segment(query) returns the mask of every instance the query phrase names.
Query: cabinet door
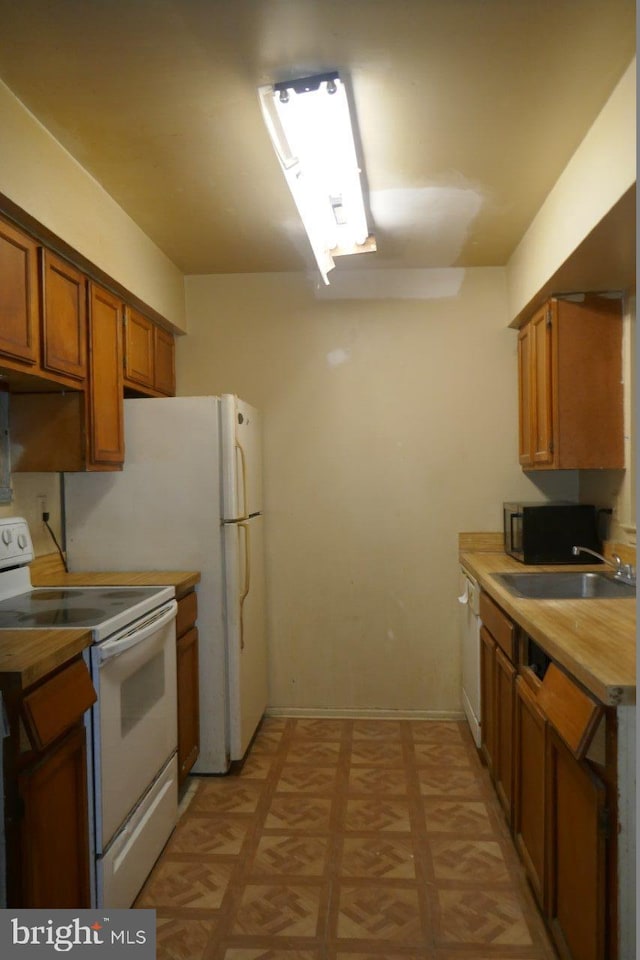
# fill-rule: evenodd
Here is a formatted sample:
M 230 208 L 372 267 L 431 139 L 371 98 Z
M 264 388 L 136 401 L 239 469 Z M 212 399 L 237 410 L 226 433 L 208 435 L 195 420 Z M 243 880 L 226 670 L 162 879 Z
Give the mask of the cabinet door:
M 533 430 L 533 403 L 531 377 L 532 370 L 531 343 L 531 328 L 528 323 L 519 331 L 518 344 L 518 372 L 519 394 L 519 461 L 522 466 L 529 466 L 532 462 Z
M 173 335 L 156 325 L 154 329 L 155 377 L 155 389 L 161 393 L 170 396 L 175 395 L 175 348 Z
M 548 916 L 552 933 L 561 957 L 571 960 L 603 960 L 605 953 L 604 935 L 605 923 L 605 860 L 606 852 L 604 831 L 605 787 L 585 763 L 576 760 L 553 729 L 549 728 L 547 742 L 546 830 L 547 844 Z
M 514 839 L 528 875 L 532 888 L 540 906 L 544 906 L 545 856 L 544 829 L 545 795 L 545 754 L 546 720 L 536 702 L 535 694 L 522 676 L 516 679 L 515 695 L 514 784 Z
M 199 748 L 199 689 L 198 666 L 198 632 L 195 627 L 177 639 L 177 679 L 178 725 L 178 768 L 179 786 L 183 782 L 198 756 Z
M 553 460 L 554 443 L 553 432 L 553 378 L 552 325 L 551 308 L 547 306 L 538 312 L 530 322 L 530 332 L 532 356 L 532 390 L 533 412 L 532 449 L 532 460 L 535 465 L 551 464 Z
M 81 381 L 86 378 L 87 362 L 86 337 L 86 281 L 84 275 L 69 263 L 44 248 L 42 254 L 42 366 L 45 370 Z
M 24 809 L 21 825 L 22 877 L 22 908 L 81 908 L 90 906 L 89 845 L 85 727 L 78 723 L 56 747 L 46 753 L 39 762 L 19 777 L 19 790 Z
M 512 818 L 513 782 L 513 744 L 515 667 L 499 648 L 495 649 L 495 734 L 494 778 L 497 795 L 504 809 L 507 821 L 510 825 Z
M 12 359 L 35 365 L 39 362 L 39 315 L 37 243 L 7 223 L 0 221 L 0 353 Z
M 116 296 L 92 283 L 90 287 L 90 379 L 89 400 L 90 466 L 106 469 L 120 466 L 124 461 L 123 390 L 122 375 L 122 303 Z
M 125 315 L 125 363 L 124 374 L 126 379 L 140 385 L 153 389 L 155 377 L 154 352 L 154 324 L 148 319 L 131 307 L 127 307 Z
M 493 774 L 495 750 L 495 655 L 496 643 L 483 625 L 480 630 L 480 638 L 481 648 L 480 652 L 481 684 L 481 720 L 482 742 L 481 750 L 489 771 Z

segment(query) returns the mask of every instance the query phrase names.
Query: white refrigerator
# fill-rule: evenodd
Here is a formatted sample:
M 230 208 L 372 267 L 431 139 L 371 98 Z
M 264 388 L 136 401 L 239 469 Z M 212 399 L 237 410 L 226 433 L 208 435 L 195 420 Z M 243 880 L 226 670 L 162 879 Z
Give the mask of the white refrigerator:
M 122 473 L 64 474 L 65 534 L 69 571 L 199 570 L 201 577 L 198 590 L 198 615 L 200 688 L 200 752 L 194 773 L 219 774 L 244 755 L 267 705 L 267 666 L 261 466 L 261 427 L 259 411 L 232 395 L 124 400 L 126 459 Z

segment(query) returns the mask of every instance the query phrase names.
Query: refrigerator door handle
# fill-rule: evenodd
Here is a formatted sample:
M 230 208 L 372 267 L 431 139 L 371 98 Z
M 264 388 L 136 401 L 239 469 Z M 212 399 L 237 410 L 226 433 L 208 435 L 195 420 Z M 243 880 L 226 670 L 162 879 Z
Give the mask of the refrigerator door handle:
M 248 523 L 239 523 L 238 527 L 243 529 L 245 538 L 244 549 L 244 583 L 242 592 L 240 596 L 240 649 L 244 651 L 244 636 L 243 613 L 244 603 L 249 593 L 250 587 L 251 572 L 250 567 L 250 532 Z
M 240 456 L 242 480 L 242 495 L 243 499 L 242 506 L 242 512 L 241 517 L 245 519 L 248 515 L 247 486 L 247 478 L 246 459 L 245 452 L 240 442 L 236 439 L 235 444 Z

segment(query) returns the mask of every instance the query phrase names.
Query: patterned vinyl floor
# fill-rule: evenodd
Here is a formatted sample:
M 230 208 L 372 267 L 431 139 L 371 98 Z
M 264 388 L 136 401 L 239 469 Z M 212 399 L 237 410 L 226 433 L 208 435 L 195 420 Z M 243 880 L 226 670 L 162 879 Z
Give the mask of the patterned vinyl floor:
M 157 910 L 157 956 L 162 960 L 442 960 L 552 960 L 555 956 L 535 907 L 486 772 L 479 761 L 466 725 L 453 722 L 266 718 L 241 770 L 223 778 L 193 778 L 195 792 L 135 905 Z

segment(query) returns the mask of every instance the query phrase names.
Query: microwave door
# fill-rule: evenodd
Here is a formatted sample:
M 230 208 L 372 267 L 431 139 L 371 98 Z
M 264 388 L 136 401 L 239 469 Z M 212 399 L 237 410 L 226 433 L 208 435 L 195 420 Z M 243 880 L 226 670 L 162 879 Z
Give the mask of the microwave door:
M 510 552 L 519 556 L 523 556 L 523 525 L 522 520 L 523 516 L 522 512 L 512 512 L 509 517 L 509 536 L 511 547 Z

